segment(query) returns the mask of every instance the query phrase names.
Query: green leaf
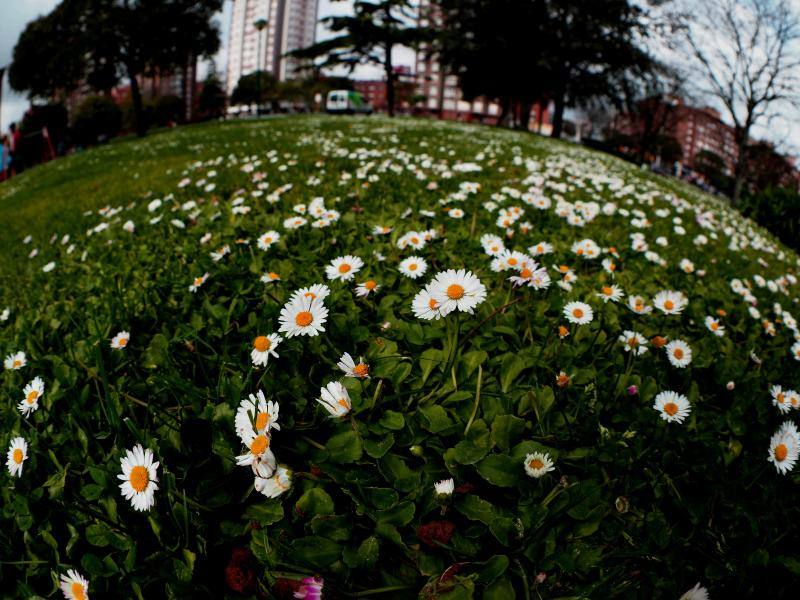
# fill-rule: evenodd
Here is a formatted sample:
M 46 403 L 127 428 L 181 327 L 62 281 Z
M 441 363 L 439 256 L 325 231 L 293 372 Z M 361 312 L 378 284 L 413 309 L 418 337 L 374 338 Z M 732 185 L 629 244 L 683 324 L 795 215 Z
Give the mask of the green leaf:
M 500 369 L 501 373 L 500 379 L 502 392 L 507 393 L 514 381 L 517 377 L 526 367 L 525 362 L 515 354 L 509 353 L 504 358 Z
M 334 435 L 328 441 L 326 445 L 331 461 L 338 463 L 351 463 L 360 459 L 362 455 L 362 441 L 354 430 L 348 430 Z
M 373 458 L 381 458 L 394 444 L 395 440 L 394 435 L 390 433 L 379 440 L 375 440 L 370 438 L 364 440 L 364 449 L 367 454 Z
M 444 359 L 442 351 L 438 349 L 430 348 L 421 353 L 419 360 L 422 373 L 421 380 L 423 384 L 426 382 L 434 368 L 442 364 Z
M 334 504 L 332 498 L 323 488 L 315 487 L 307 490 L 295 504 L 295 512 L 305 517 L 311 517 L 319 515 L 329 515 L 334 513 Z
M 508 557 L 504 555 L 495 555 L 486 561 L 478 573 L 478 581 L 482 583 L 490 583 L 494 581 L 504 573 L 506 572 L 510 563 Z
M 403 492 L 410 492 L 419 485 L 420 475 L 419 471 L 411 471 L 402 458 L 394 454 L 387 454 L 380 459 L 379 466 L 380 471 L 389 483 L 397 490 Z
M 394 508 L 377 512 L 377 520 L 380 522 L 401 526 L 409 524 L 413 519 L 415 512 L 415 507 L 414 503 L 407 501 L 398 503 Z
M 421 407 L 418 412 L 422 418 L 422 426 L 432 433 L 438 433 L 447 429 L 453 426 L 453 421 L 448 415 L 445 409 L 439 405 L 428 405 L 430 406 Z
M 168 350 L 169 342 L 163 334 L 159 333 L 153 336 L 149 345 L 143 354 L 141 362 L 144 368 L 153 369 L 167 364 L 169 360 L 169 354 Z
M 513 415 L 500 415 L 492 421 L 491 436 L 492 442 L 498 446 L 505 452 L 509 450 L 512 444 L 516 442 L 518 437 L 521 435 L 525 428 L 525 421 Z
M 520 472 L 523 467 L 521 462 L 517 462 L 505 455 L 493 454 L 486 457 L 478 463 L 477 470 L 483 478 L 494 485 L 501 487 L 513 487 L 519 482 Z
M 88 543 L 95 546 L 102 547 L 109 545 L 109 530 L 105 525 L 97 524 L 92 524 L 87 527 L 85 536 Z
M 405 422 L 403 415 L 399 412 L 390 410 L 386 410 L 379 421 L 378 424 L 387 429 L 394 430 L 399 430 L 403 429 Z
M 368 568 L 373 566 L 378 561 L 379 555 L 379 544 L 378 539 L 374 536 L 370 536 L 363 541 L 360 545 L 357 552 L 358 562 L 358 566 Z
M 252 505 L 248 507 L 244 514 L 245 518 L 249 521 L 257 521 L 261 526 L 265 526 L 273 524 L 283 519 L 284 515 L 283 505 L 280 501 L 273 499 L 269 499 L 264 502 Z
M 489 432 L 485 422 L 481 419 L 474 421 L 465 439 L 454 446 L 454 456 L 456 461 L 464 465 L 474 464 L 483 458 L 487 453 L 491 447 L 491 441 Z
M 341 548 L 339 543 L 323 537 L 314 536 L 312 537 L 303 537 L 295 539 L 291 544 L 292 548 L 291 554 L 292 560 L 311 565 L 318 568 L 325 567 L 331 564 L 340 558 Z
M 516 597 L 514 589 L 512 585 L 508 579 L 503 578 L 496 581 L 488 586 L 484 592 L 483 599 L 486 600 L 515 600 Z

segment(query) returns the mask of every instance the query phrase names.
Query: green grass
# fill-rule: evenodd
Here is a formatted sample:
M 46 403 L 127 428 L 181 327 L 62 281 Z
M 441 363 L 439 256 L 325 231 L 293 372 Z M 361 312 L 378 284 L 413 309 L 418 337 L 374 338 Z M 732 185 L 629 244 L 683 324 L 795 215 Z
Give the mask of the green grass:
M 605 155 L 524 133 L 432 121 L 307 116 L 193 126 L 113 143 L 36 168 L 0 186 L 0 311 L 8 305 L 10 317 L 0 323 L 0 353 L 26 352 L 25 368 L 0 372 L 0 450 L 20 435 L 29 446 L 22 476 L 0 478 L 0 596 L 48 597 L 67 568 L 87 576 L 92 597 L 232 598 L 238 580 L 248 597 L 284 596 L 289 581 L 321 574 L 328 599 L 356 593 L 375 598 L 676 598 L 699 581 L 716 597 L 788 597 L 799 574 L 797 469 L 781 474 L 767 458 L 772 435 L 797 412 L 778 412 L 770 388 L 800 389 L 800 374 L 791 350 L 797 336 L 798 256 L 718 200 Z M 279 463 L 292 471 L 291 488 L 274 499 L 256 492 L 252 469 L 235 463 L 247 450 L 235 432 L 234 417 L 242 401 L 259 390 L 281 407 L 270 445 Z M 281 311 L 296 289 L 322 282 L 330 286 L 324 334 L 283 338 L 265 368 L 255 368 L 250 357 L 255 338 L 278 332 Z M 486 298 L 475 309 L 428 321 L 414 316 L 411 302 L 438 272 L 469 268 L 486 288 Z M 495 272 L 479 239 L 490 232 L 519 253 L 547 241 L 555 251 L 537 259 L 554 281 L 547 290 L 512 286 L 509 271 Z M 137 444 L 151 449 L 160 465 L 154 506 L 146 513 L 134 511 L 118 489 L 121 457 Z M 597 295 L 613 283 L 650 305 L 657 292 L 677 289 L 689 298 L 681 315 L 635 314 L 623 301 L 605 303 Z M 284 221 L 318 197 L 341 217 L 322 228 L 287 229 Z M 352 403 L 347 417 L 333 420 L 318 402 L 321 386 L 341 380 Z M 683 394 L 692 409 L 683 423 L 666 422 L 652 406 L 661 391 Z M 326 266 L 348 253 L 363 259 L 363 268 L 350 283 L 327 279 Z M 685 368 L 674 367 L 654 342 L 658 335 L 690 344 L 693 358 Z M 24 418 L 18 409 L 25 385 L 38 375 L 46 386 L 37 411 Z M 369 380 L 345 379 L 336 364 L 345 351 L 369 363 Z M 578 228 L 557 213 L 559 196 L 577 211 L 607 208 Z M 562 310 L 571 301 L 588 302 L 595 314 L 589 325 L 569 324 Z M 555 469 L 538 479 L 527 475 L 524 462 L 533 451 L 549 454 Z M 413 255 L 426 259 L 429 271 L 415 281 L 400 274 L 398 264 Z M 648 351 L 634 358 L 618 339 L 628 329 L 642 334 Z M 436 233 L 418 252 L 396 243 L 408 231 Z M 575 253 L 572 243 L 589 238 L 601 248 L 595 260 Z M 457 490 L 450 498 L 436 498 L 433 483 L 452 477 Z M 509 228 L 496 225 L 501 208 L 525 211 Z M 377 293 L 359 299 L 352 289 L 370 278 L 381 284 Z M 110 339 L 122 329 L 132 333 L 125 350 L 110 349 Z M 265 252 L 255 242 L 269 229 L 282 237 Z M 570 266 L 578 280 L 561 288 L 558 265 Z M 654 256 L 634 249 L 631 234 L 642 234 Z M 726 334 L 717 337 L 704 324 L 707 317 L 717 317 Z M 210 276 L 194 294 L 188 286 L 206 271 Z M 544 195 L 554 203 L 543 211 L 532 204 Z M 376 224 L 394 228 L 390 236 L 373 235 Z M 226 245 L 231 252 L 216 262 L 210 253 Z M 265 285 L 259 278 L 277 272 L 281 281 Z M 682 258 L 694 262 L 694 273 L 680 268 Z M 600 263 L 604 257 L 616 263 L 613 274 Z

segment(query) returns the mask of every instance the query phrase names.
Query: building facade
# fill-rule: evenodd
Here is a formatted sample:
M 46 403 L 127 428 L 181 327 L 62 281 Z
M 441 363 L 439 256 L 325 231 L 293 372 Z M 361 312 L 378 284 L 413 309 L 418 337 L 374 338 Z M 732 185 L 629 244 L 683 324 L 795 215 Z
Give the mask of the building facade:
M 226 91 L 228 95 L 232 94 L 241 76 L 260 70 L 270 72 L 276 79 L 283 81 L 297 77 L 298 61 L 283 54 L 314 44 L 317 21 L 318 0 L 234 0 L 229 33 Z M 259 20 L 266 20 L 266 25 L 260 30 L 255 26 Z

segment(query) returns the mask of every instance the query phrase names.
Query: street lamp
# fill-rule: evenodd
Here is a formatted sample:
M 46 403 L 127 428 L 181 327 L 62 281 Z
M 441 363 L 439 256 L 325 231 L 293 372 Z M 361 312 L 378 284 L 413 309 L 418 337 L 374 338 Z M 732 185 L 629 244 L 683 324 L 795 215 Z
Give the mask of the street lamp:
M 261 18 L 252 23 L 258 32 L 257 51 L 257 59 L 256 64 L 257 68 L 256 91 L 256 116 L 260 115 L 261 105 L 261 66 L 262 53 L 261 50 L 261 32 L 268 25 L 268 20 L 264 18 Z

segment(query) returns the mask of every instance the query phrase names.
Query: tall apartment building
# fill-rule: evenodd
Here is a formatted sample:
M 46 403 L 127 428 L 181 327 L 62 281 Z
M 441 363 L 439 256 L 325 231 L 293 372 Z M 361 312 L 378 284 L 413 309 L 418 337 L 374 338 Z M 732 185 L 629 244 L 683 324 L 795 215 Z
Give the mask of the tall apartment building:
M 271 73 L 280 81 L 296 77 L 297 60 L 283 56 L 288 52 L 314 44 L 317 21 L 318 0 L 234 0 L 229 33 L 228 60 L 226 79 L 226 92 L 231 95 L 240 77 L 260 69 Z M 266 20 L 267 24 L 260 32 L 254 24 L 262 19 Z

